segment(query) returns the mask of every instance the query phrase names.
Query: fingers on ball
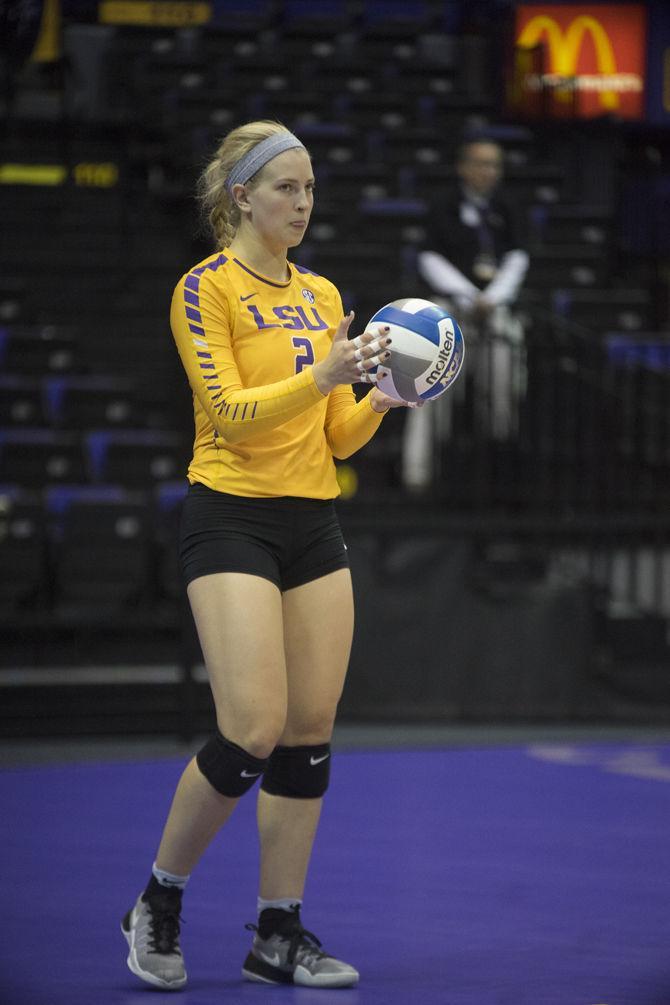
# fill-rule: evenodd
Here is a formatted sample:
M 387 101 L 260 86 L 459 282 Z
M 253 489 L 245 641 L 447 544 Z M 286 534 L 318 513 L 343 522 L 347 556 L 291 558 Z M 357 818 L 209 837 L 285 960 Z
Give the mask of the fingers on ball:
M 387 335 L 390 330 L 389 326 L 380 326 L 378 332 L 367 330 L 353 339 L 351 341 L 354 347 L 358 351 L 365 347 L 376 352 L 383 345 L 391 345 L 392 339 Z

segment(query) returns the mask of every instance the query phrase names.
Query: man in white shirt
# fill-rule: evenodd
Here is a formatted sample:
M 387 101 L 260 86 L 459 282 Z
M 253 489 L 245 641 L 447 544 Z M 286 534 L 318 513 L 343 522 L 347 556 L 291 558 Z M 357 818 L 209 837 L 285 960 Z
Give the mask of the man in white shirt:
M 408 413 L 404 436 L 402 467 L 404 485 L 413 490 L 429 486 L 438 474 L 439 446 L 452 435 L 452 412 L 454 400 L 472 394 L 473 435 L 506 442 L 517 433 L 519 399 L 525 387 L 525 361 L 522 326 L 512 309 L 529 265 L 514 213 L 496 193 L 503 173 L 503 155 L 498 143 L 485 139 L 472 139 L 462 144 L 457 156 L 458 190 L 446 194 L 444 201 L 430 212 L 433 222 L 426 246 L 418 258 L 419 272 L 432 291 L 432 296 L 453 312 L 464 330 L 467 348 L 463 375 L 452 390 L 424 408 Z

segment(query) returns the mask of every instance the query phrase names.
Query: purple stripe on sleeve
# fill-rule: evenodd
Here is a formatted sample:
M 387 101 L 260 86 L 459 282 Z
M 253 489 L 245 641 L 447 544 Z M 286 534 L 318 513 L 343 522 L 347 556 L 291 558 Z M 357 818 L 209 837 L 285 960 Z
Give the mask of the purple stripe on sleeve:
M 242 414 L 241 419 L 241 421 L 244 421 L 246 413 L 247 407 L 248 407 L 248 403 L 245 403 Z
M 255 417 L 256 411 L 257 406 L 258 402 L 255 402 L 251 418 L 253 419 Z
M 239 406 L 239 404 L 238 403 L 235 407 L 232 418 L 233 421 L 235 421 L 237 413 Z
M 205 332 L 203 327 L 190 323 L 188 324 L 189 329 L 193 334 L 201 336 L 205 336 Z
M 227 262 L 227 257 L 222 252 L 214 261 L 207 264 L 206 268 L 215 271 Z
M 190 307 L 186 307 L 185 311 L 186 315 L 190 320 L 198 322 L 202 324 L 202 318 L 199 310 Z
M 215 271 L 227 262 L 227 257 L 222 253 L 213 261 L 202 265 L 191 270 L 185 282 L 185 286 L 197 290 L 200 276 L 207 270 Z
M 201 370 L 202 369 L 215 369 L 215 365 L 212 363 L 200 363 Z
M 211 353 L 208 353 L 199 351 L 195 354 L 198 358 L 211 359 L 212 357 Z

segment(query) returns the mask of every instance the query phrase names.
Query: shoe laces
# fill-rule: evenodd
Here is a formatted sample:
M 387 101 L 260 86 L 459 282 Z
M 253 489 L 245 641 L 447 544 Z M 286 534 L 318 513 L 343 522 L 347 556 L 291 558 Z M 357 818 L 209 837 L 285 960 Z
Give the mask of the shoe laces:
M 184 920 L 180 917 L 181 898 L 166 898 L 152 898 L 147 900 L 150 916 L 150 924 L 149 952 L 164 955 L 176 954 L 179 950 L 180 923 Z
M 287 964 L 291 966 L 295 963 L 296 957 L 299 951 L 301 961 L 307 964 L 324 958 L 328 955 L 321 950 L 322 943 L 314 934 L 303 927 L 299 919 L 299 915 L 295 912 L 290 916 L 289 920 L 271 934 L 277 936 L 288 943 L 287 958 Z M 260 934 L 258 926 L 249 922 L 244 928 Z
M 290 938 L 287 956 L 287 961 L 289 965 L 293 965 L 299 951 L 301 962 L 306 963 L 315 962 L 327 956 L 321 949 L 322 944 L 314 934 L 304 929 L 300 923 L 293 933 Z

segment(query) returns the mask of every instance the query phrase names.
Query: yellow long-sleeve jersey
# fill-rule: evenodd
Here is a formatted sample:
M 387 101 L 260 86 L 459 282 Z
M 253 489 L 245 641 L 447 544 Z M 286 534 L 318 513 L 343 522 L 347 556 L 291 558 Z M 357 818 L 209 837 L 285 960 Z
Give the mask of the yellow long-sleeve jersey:
M 280 283 L 259 274 L 231 254 L 217 252 L 183 275 L 175 290 L 171 310 L 172 331 L 193 392 L 195 424 L 194 456 L 188 470 L 188 479 L 231 494 L 256 497 L 293 496 L 326 499 L 339 495 L 333 457 L 345 458 L 365 444 L 377 429 L 384 414 L 373 411 L 367 396 L 357 403 L 350 385 L 340 385 L 324 396 L 314 381 L 312 365 L 326 357 L 343 312 L 340 296 L 331 282 L 291 263 L 289 281 Z

